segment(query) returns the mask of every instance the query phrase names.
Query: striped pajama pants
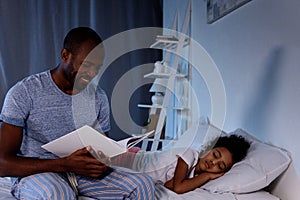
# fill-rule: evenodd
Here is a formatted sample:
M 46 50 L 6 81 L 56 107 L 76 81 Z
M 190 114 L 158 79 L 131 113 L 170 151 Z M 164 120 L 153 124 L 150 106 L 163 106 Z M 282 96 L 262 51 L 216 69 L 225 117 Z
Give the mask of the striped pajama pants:
M 154 186 L 151 178 L 145 174 L 124 172 L 115 170 L 108 175 L 101 179 L 95 179 L 78 175 L 76 175 L 78 186 L 79 195 L 89 197 L 95 199 L 107 200 L 108 199 L 114 200 L 123 199 L 143 200 L 154 199 Z M 24 200 L 75 200 L 76 196 L 69 183 L 65 175 L 56 173 L 41 173 L 19 179 L 15 179 L 12 188 L 12 193 L 17 199 Z

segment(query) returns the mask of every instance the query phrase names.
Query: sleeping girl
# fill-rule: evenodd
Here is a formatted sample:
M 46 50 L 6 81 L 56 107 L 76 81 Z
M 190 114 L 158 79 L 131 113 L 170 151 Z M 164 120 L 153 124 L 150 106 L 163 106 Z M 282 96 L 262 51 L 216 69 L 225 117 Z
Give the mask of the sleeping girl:
M 209 181 L 217 178 L 221 176 L 231 168 L 233 164 L 240 161 L 245 157 L 250 146 L 250 143 L 241 136 L 233 135 L 230 136 L 220 137 L 212 149 L 206 152 L 199 152 L 191 148 L 172 148 L 168 150 L 151 152 L 140 151 L 136 153 L 128 152 L 112 159 L 111 160 L 111 164 L 115 166 L 119 166 L 131 169 L 138 172 L 146 173 L 150 176 L 156 184 L 162 184 L 167 188 L 179 194 L 194 190 Z
M 218 140 L 213 149 L 209 151 L 198 159 L 197 157 L 193 157 L 195 153 L 196 156 L 195 150 L 189 149 L 182 154 L 182 156 L 178 156 L 178 159 L 174 170 L 174 174 L 172 178 L 168 179 L 164 184 L 164 186 L 173 191 L 179 194 L 191 191 L 201 186 L 205 183 L 209 181 L 217 178 L 221 176 L 232 167 L 233 164 L 242 160 L 246 155 L 250 144 L 243 138 L 240 136 L 232 135 L 228 137 L 222 137 Z

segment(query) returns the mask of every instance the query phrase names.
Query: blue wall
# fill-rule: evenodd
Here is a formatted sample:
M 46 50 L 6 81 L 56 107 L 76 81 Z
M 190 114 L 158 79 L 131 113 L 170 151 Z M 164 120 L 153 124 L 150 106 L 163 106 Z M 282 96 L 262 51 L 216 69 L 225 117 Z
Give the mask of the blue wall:
M 261 139 L 287 149 L 291 152 L 295 162 L 295 167 L 300 176 L 300 150 L 298 146 L 300 125 L 299 121 L 300 105 L 300 66 L 300 42 L 299 38 L 300 32 L 299 20 L 300 16 L 300 2 L 296 0 L 267 0 L 261 1 L 253 0 L 236 10 L 211 24 L 206 23 L 206 1 L 192 0 L 191 35 L 207 52 L 215 63 L 221 75 L 224 84 L 226 96 L 226 112 L 223 130 L 229 132 L 238 128 L 242 128 Z M 201 115 L 211 116 L 211 97 L 207 90 L 207 85 L 203 84 L 202 77 L 198 74 L 194 73 L 191 81 L 197 93 L 200 106 Z M 171 17 L 178 9 L 179 15 L 179 21 L 182 21 L 185 13 L 185 7 L 180 0 L 164 0 L 164 26 L 169 28 L 172 23 Z M 191 60 L 196 60 L 202 62 L 199 52 L 192 51 Z

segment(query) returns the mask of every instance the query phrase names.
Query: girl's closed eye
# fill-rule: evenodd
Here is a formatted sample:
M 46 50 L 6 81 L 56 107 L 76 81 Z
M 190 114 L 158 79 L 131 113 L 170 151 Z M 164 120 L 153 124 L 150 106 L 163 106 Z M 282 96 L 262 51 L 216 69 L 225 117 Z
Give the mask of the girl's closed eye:
M 224 171 L 225 171 L 226 167 L 225 163 L 223 162 L 221 162 L 218 167 L 219 167 L 219 170 Z
M 214 150 L 213 155 L 215 158 L 220 158 L 221 157 L 221 153 L 219 151 L 215 151 Z

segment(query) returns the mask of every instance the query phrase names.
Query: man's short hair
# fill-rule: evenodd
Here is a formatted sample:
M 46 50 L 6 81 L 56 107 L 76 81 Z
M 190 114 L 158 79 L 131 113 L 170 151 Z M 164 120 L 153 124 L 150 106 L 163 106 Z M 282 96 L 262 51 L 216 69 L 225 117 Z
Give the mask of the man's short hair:
M 78 28 L 71 29 L 67 34 L 64 39 L 63 48 L 67 49 L 70 52 L 75 55 L 80 47 L 82 43 L 89 40 L 95 42 L 96 46 L 97 45 L 103 42 L 102 41 L 101 37 L 92 29 L 88 27 L 76 27 Z

